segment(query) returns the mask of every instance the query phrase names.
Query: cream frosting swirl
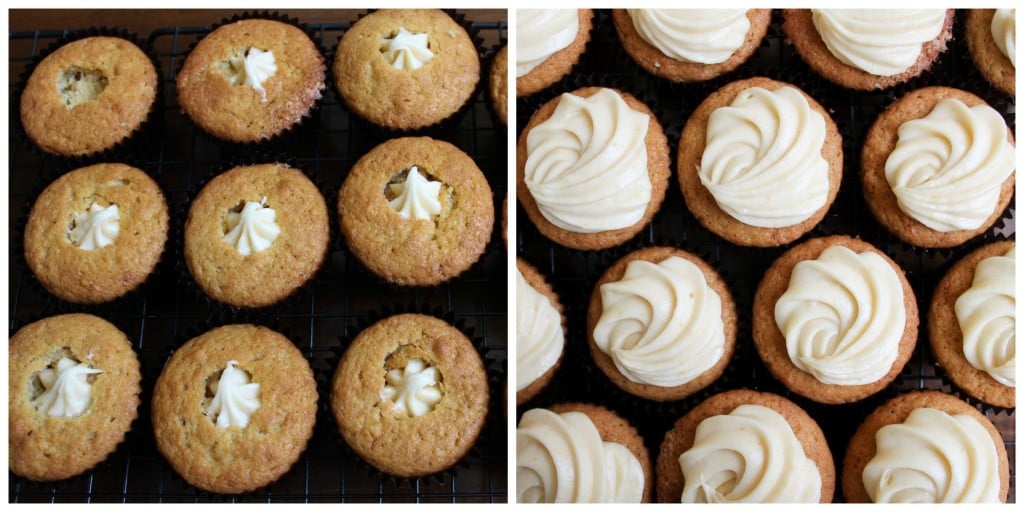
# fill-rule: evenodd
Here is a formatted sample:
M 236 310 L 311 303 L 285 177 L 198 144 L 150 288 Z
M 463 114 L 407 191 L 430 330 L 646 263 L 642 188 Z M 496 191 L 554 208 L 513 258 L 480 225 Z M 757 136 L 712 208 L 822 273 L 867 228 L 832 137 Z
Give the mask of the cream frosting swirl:
M 642 39 L 669 57 L 682 62 L 706 64 L 715 64 L 724 62 L 744 44 L 750 25 L 746 10 L 730 9 L 627 9 L 634 27 Z
M 246 428 L 252 416 L 261 405 L 259 397 L 260 384 L 251 382 L 248 374 L 240 368 L 236 360 L 229 360 L 219 378 L 211 381 L 209 386 L 214 395 L 204 413 L 220 428 L 228 428 L 233 427 Z
M 441 182 L 429 180 L 425 175 L 420 173 L 417 166 L 412 166 L 404 182 L 389 184 L 389 190 L 396 197 L 389 201 L 389 206 L 405 219 L 428 220 L 442 212 L 442 206 L 440 200 Z
M 1011 62 L 1015 67 L 1015 9 L 996 9 L 991 24 L 991 34 L 996 45 L 999 49 Z
M 968 362 L 974 367 L 987 373 L 1004 386 L 1015 387 L 1015 248 L 1009 250 L 1005 255 L 988 257 L 978 263 L 971 287 L 955 301 L 955 311 L 963 337 L 963 352 Z
M 1003 183 L 1014 170 L 1014 146 L 1007 141 L 1007 129 L 1003 118 L 988 105 L 981 104 L 969 107 L 958 99 L 946 99 L 939 102 L 926 117 L 905 122 L 898 129 L 898 140 L 884 167 L 885 175 L 902 211 L 931 229 L 941 232 L 978 229 L 992 213 L 999 197 Z
M 272 51 L 265 51 L 252 47 L 245 52 L 244 56 L 239 56 L 229 60 L 231 71 L 228 75 L 228 80 L 231 85 L 243 85 L 251 87 L 260 93 L 262 102 L 267 103 L 266 91 L 263 86 L 264 82 L 277 72 L 275 57 Z
M 548 297 L 534 289 L 524 278 L 521 272 L 517 268 L 516 294 L 517 338 L 516 365 L 516 391 L 524 389 L 546 372 L 557 362 L 562 352 L 565 343 L 561 316 Z
M 388 63 L 396 69 L 405 70 L 414 70 L 418 69 L 427 63 L 435 56 L 428 46 L 428 33 L 414 33 L 400 27 L 392 38 L 383 38 L 381 44 L 381 52 Z
M 969 414 L 951 415 L 933 408 L 919 408 L 912 411 L 904 422 L 884 426 L 876 432 L 876 453 L 862 471 L 862 481 L 872 501 L 876 503 L 978 503 L 999 501 L 1000 483 L 998 456 L 992 439 L 987 430 Z
M 560 229 L 580 233 L 593 233 L 630 227 L 641 220 L 652 197 L 652 186 L 647 166 L 646 135 L 649 122 L 648 115 L 635 111 L 612 89 L 601 89 L 590 97 L 582 98 L 567 93 L 562 94 L 551 117 L 531 129 L 527 137 L 527 156 L 525 164 L 525 182 L 543 217 Z
M 276 222 L 276 212 L 271 208 L 266 206 L 266 198 L 259 202 L 251 201 L 245 201 L 241 212 L 228 211 L 227 220 L 227 232 L 223 237 L 226 242 L 234 246 L 242 256 L 258 253 L 270 247 L 276 239 L 280 232 L 280 228 Z
M 871 251 L 858 253 L 839 245 L 826 248 L 817 259 L 800 261 L 793 270 L 788 288 L 775 304 L 775 320 L 786 340 L 787 353 L 795 366 L 827 385 L 858 385 L 876 382 L 887 374 L 897 357 L 906 321 L 902 283 L 896 272 L 883 257 Z
M 118 205 L 114 204 L 105 207 L 93 202 L 85 212 L 75 213 L 69 236 L 71 243 L 82 250 L 93 250 L 102 248 L 115 242 L 119 235 L 119 223 L 120 217 Z
M 791 426 L 782 415 L 768 407 L 752 404 L 737 406 L 731 413 L 708 417 L 697 426 L 693 445 L 679 456 L 679 461 L 685 483 L 681 498 L 682 503 L 722 503 L 737 502 L 760 503 L 818 503 L 820 498 L 822 480 L 817 466 L 805 453 Z
M 392 403 L 392 408 L 407 416 L 414 417 L 422 416 L 430 412 L 441 401 L 443 393 L 439 385 L 439 371 L 435 367 L 427 365 L 422 359 L 415 358 L 409 360 L 404 368 L 390 370 L 385 375 L 385 385 L 380 395 L 382 401 Z
M 936 39 L 943 31 L 946 15 L 945 9 L 812 9 L 812 21 L 829 51 L 841 62 L 874 75 L 883 76 L 897 75 L 909 69 L 918 59 L 924 43 Z
M 579 14 L 576 9 L 518 9 L 516 27 L 517 40 L 516 57 L 516 76 L 520 77 L 526 75 L 553 55 L 569 46 L 576 38 L 580 29 Z
M 691 381 L 713 367 L 724 354 L 725 340 L 721 298 L 708 284 L 702 271 L 694 263 L 677 256 L 671 256 L 656 264 L 642 260 L 631 260 L 620 280 L 603 284 L 600 289 L 603 308 L 593 333 L 595 345 L 612 359 L 619 372 L 632 382 L 665 387 L 678 386 Z
M 777 228 L 795 225 L 809 218 L 826 203 L 829 190 L 829 165 L 821 153 L 825 141 L 826 125 L 823 115 L 812 108 L 799 90 L 788 85 L 771 91 L 758 87 L 749 88 L 739 93 L 730 105 L 715 109 L 708 119 L 706 144 L 698 171 L 701 182 L 724 211 L 744 224 L 766 228 Z
M 91 402 L 91 389 L 92 385 L 88 380 L 89 375 L 100 374 L 101 370 L 91 368 L 84 363 L 77 362 L 67 357 L 61 357 L 52 368 L 46 368 L 38 373 L 38 378 L 44 390 L 35 400 L 36 407 L 50 417 L 77 417 L 84 413 Z
M 516 431 L 517 503 L 640 503 L 643 495 L 645 475 L 639 461 L 627 447 L 617 443 L 603 441 L 597 429 L 586 414 L 578 412 L 555 413 L 544 409 L 531 409 L 523 415 Z

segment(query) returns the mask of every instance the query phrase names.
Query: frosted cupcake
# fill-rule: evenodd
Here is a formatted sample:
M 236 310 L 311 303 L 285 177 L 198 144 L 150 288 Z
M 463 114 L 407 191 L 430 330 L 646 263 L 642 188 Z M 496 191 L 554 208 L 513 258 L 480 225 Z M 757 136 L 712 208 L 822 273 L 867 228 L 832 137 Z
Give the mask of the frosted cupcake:
M 549 86 L 568 73 L 578 61 L 590 38 L 590 32 L 594 15 L 592 9 L 518 9 L 517 17 L 516 97 L 531 95 Z

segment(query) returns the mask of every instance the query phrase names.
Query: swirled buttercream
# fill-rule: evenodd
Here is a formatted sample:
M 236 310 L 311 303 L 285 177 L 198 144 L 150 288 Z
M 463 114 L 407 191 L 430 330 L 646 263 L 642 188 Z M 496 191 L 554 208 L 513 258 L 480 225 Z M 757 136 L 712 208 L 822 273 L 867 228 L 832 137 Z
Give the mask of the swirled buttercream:
M 228 75 L 228 81 L 232 86 L 243 85 L 251 87 L 260 93 L 262 102 L 267 103 L 266 91 L 263 86 L 264 82 L 276 73 L 277 68 L 273 51 L 265 51 L 252 47 L 245 52 L 244 56 L 240 55 L 229 60 L 230 68 Z
M 679 460 L 685 483 L 681 498 L 683 503 L 718 503 L 737 502 L 760 503 L 816 503 L 820 500 L 821 476 L 815 463 L 805 454 L 802 445 L 787 420 L 773 409 L 759 405 L 746 404 L 736 407 L 731 413 L 708 417 L 698 425 L 692 447 L 681 454 Z
M 641 220 L 652 197 L 652 186 L 647 165 L 646 136 L 650 116 L 633 110 L 613 89 L 602 89 L 590 97 L 582 98 L 567 93 L 562 94 L 551 117 L 531 129 L 527 137 L 527 156 L 525 164 L 525 182 L 543 217 L 561 229 L 581 233 L 593 233 L 630 227 Z
M 788 288 L 775 304 L 775 320 L 785 338 L 787 352 L 794 365 L 828 385 L 861 385 L 877 381 L 887 374 L 898 355 L 900 342 L 905 329 L 906 316 L 902 283 L 896 272 L 882 256 L 870 251 L 857 253 L 843 246 L 833 246 L 824 250 L 817 259 L 800 261 L 793 270 Z
M 714 366 L 724 353 L 725 339 L 720 297 L 708 284 L 700 268 L 685 258 L 671 256 L 656 264 L 642 260 L 630 261 L 621 280 L 603 284 L 600 289 L 603 308 L 593 333 L 594 342 L 600 350 L 610 356 L 619 372 L 633 382 L 665 387 L 678 386 L 691 381 Z
M 95 369 L 66 357 L 61 357 L 52 368 L 46 368 L 38 373 L 38 378 L 44 390 L 35 400 L 36 407 L 50 417 L 77 417 L 84 413 L 90 404 L 91 400 L 91 389 L 92 385 L 88 380 L 89 375 L 100 374 L 101 370 Z
M 209 387 L 214 396 L 205 411 L 206 415 L 220 428 L 238 427 L 243 428 L 247 426 L 253 413 L 261 406 L 259 396 L 260 384 L 251 382 L 248 374 L 240 368 L 236 360 L 229 360 L 219 378 L 211 381 Z
M 889 424 L 879 429 L 876 434 L 876 453 L 862 471 L 862 481 L 871 500 L 876 503 L 975 503 L 999 501 L 1000 481 L 997 453 L 991 437 L 985 428 L 969 414 L 950 415 L 934 408 L 919 408 L 912 411 L 903 423 Z
M 977 229 L 983 225 L 997 204 L 1003 183 L 1014 170 L 1014 146 L 1007 141 L 1007 130 L 1004 120 L 994 109 L 984 104 L 968 107 L 957 99 L 946 99 L 939 102 L 926 117 L 903 123 L 898 129 L 898 140 L 884 167 L 885 175 L 902 211 L 931 229 L 942 232 Z
M 1011 249 L 1004 255 L 985 258 L 977 266 L 971 287 L 955 301 L 955 311 L 963 337 L 963 351 L 967 360 L 972 366 L 985 372 L 1005 386 L 1015 387 L 1015 249 Z
M 999 49 L 1011 62 L 1015 67 L 1015 9 L 996 9 L 991 24 L 991 34 L 996 45 Z
M 385 375 L 385 385 L 380 394 L 381 400 L 385 402 L 391 402 L 393 409 L 411 417 L 423 416 L 433 410 L 436 405 L 441 401 L 443 394 L 439 385 L 439 373 L 437 368 L 428 365 L 421 359 L 415 358 L 409 360 L 404 368 L 390 370 Z
M 777 228 L 795 225 L 809 218 L 825 204 L 829 191 L 829 165 L 821 153 L 825 139 L 826 125 L 823 115 L 812 108 L 799 90 L 787 85 L 771 91 L 756 86 L 740 92 L 729 106 L 716 108 L 709 117 L 707 128 L 707 140 L 698 172 L 702 184 L 712 195 L 719 206 L 731 216 L 748 225 L 767 228 Z
M 518 9 L 516 27 L 517 42 L 516 55 L 516 76 L 520 77 L 526 75 L 557 52 L 569 46 L 576 38 L 580 28 L 578 11 L 574 9 Z
M 617 443 L 602 441 L 598 431 L 587 415 L 577 412 L 556 413 L 543 409 L 532 409 L 522 416 L 516 431 L 517 467 L 517 503 L 638 503 L 642 500 L 645 476 L 640 463 L 629 449 Z
M 276 239 L 280 232 L 280 228 L 276 222 L 276 212 L 271 208 L 266 206 L 266 197 L 261 202 L 245 201 L 241 212 L 229 211 L 227 215 L 227 231 L 223 238 L 228 243 L 232 245 L 243 256 L 258 253 L 270 247 Z
M 812 9 L 812 21 L 829 51 L 841 62 L 874 75 L 883 76 L 897 75 L 909 69 L 918 59 L 924 43 L 936 39 L 942 32 L 947 12 L 942 9 L 880 9 L 876 10 L 856 9 Z
M 564 335 L 561 316 L 552 304 L 549 298 L 532 287 L 517 269 L 516 295 L 517 337 L 516 390 L 521 391 L 546 372 L 558 361 L 564 346 Z
M 77 247 L 84 250 L 96 250 L 111 244 L 119 237 L 119 222 L 120 218 L 118 205 L 114 204 L 105 207 L 93 202 L 85 212 L 75 214 L 69 235 L 70 242 Z
M 412 166 L 404 182 L 389 184 L 389 191 L 396 196 L 389 202 L 389 206 L 405 219 L 429 220 L 434 216 L 440 214 L 442 210 L 440 199 L 441 181 L 430 181 L 425 175 L 421 174 L 416 166 Z
M 403 28 L 399 28 L 396 34 L 390 38 L 383 38 L 381 42 L 381 52 L 389 64 L 396 69 L 405 70 L 412 70 L 419 69 L 433 58 L 434 54 L 428 47 L 428 33 L 413 33 Z
M 746 10 L 730 9 L 627 9 L 633 25 L 642 39 L 669 57 L 684 62 L 706 64 L 714 64 L 726 62 L 737 49 L 743 46 L 750 24 Z

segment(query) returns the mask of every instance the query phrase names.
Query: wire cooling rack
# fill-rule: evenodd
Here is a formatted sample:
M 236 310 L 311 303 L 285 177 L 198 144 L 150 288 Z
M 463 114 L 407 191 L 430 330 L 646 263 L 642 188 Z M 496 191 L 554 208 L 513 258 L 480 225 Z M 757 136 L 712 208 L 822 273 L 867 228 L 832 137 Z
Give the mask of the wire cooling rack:
M 566 351 L 552 383 L 536 398 L 517 408 L 519 414 L 531 408 L 569 401 L 595 402 L 615 410 L 638 428 L 654 461 L 665 434 L 682 415 L 711 394 L 735 388 L 751 388 L 784 394 L 809 412 L 825 431 L 839 474 L 848 439 L 869 412 L 899 392 L 916 389 L 938 389 L 968 397 L 952 388 L 932 362 L 926 331 L 926 314 L 933 289 L 948 267 L 983 242 L 1014 236 L 1015 200 L 993 228 L 979 239 L 950 250 L 920 250 L 904 243 L 881 227 L 866 209 L 859 182 L 859 156 L 866 131 L 885 106 L 909 91 L 927 85 L 946 85 L 971 91 L 985 99 L 1014 127 L 1015 101 L 990 86 L 973 66 L 963 33 L 965 12 L 957 13 L 953 42 L 931 71 L 909 83 L 887 91 L 857 92 L 834 85 L 816 75 L 785 42 L 780 11 L 775 11 L 771 28 L 757 52 L 739 69 L 709 82 L 679 85 L 654 77 L 632 62 L 620 45 L 608 10 L 598 10 L 591 41 L 574 73 L 546 90 L 517 101 L 518 134 L 538 107 L 558 95 L 589 84 L 622 88 L 646 103 L 656 113 L 670 141 L 673 172 L 664 204 L 646 230 L 618 248 L 593 252 L 570 250 L 553 243 L 540 234 L 519 206 L 516 254 L 539 269 L 553 286 L 566 310 L 568 325 Z M 844 177 L 837 199 L 820 225 L 795 243 L 822 235 L 845 234 L 860 237 L 884 251 L 903 268 L 918 300 L 922 323 L 915 353 L 893 385 L 873 397 L 854 404 L 838 406 L 819 405 L 787 391 L 763 366 L 752 343 L 750 321 L 754 292 L 766 270 L 793 243 L 782 248 L 764 249 L 738 247 L 705 230 L 687 210 L 677 181 L 675 163 L 680 134 L 687 118 L 702 100 L 728 82 L 753 76 L 765 76 L 797 85 L 824 106 L 835 120 L 844 139 Z M 595 283 L 608 266 L 631 250 L 650 245 L 674 245 L 698 254 L 722 273 L 734 297 L 740 322 L 735 353 L 723 377 L 708 389 L 685 400 L 657 404 L 621 392 L 592 362 L 586 339 L 586 308 Z M 1009 502 L 1015 502 L 1015 412 L 991 410 L 969 399 L 993 421 L 1003 437 L 1009 458 L 1010 478 Z M 837 482 L 836 501 L 842 501 L 841 487 Z
M 127 155 L 162 184 L 172 215 L 172 235 L 162 263 L 140 292 L 105 306 L 82 307 L 62 303 L 45 293 L 31 275 L 17 250 L 27 209 L 34 197 L 64 167 L 11 138 L 9 167 L 11 236 L 9 300 L 10 333 L 32 321 L 58 313 L 80 311 L 96 314 L 114 323 L 133 340 L 142 366 L 142 405 L 132 431 L 109 459 L 82 475 L 55 483 L 35 483 L 9 473 L 9 502 L 507 502 L 507 430 L 503 412 L 507 327 L 506 258 L 498 227 L 482 260 L 450 284 L 420 290 L 390 286 L 373 277 L 346 251 L 333 228 L 334 244 L 321 272 L 309 288 L 278 307 L 258 312 L 234 312 L 208 302 L 182 279 L 183 266 L 176 260 L 174 231 L 182 225 L 186 202 L 201 182 L 238 156 L 201 133 L 186 119 L 175 102 L 173 78 L 189 48 L 209 27 L 173 27 L 154 30 L 146 39 L 159 63 L 163 89 L 162 115 L 155 118 L 157 136 L 145 142 L 140 154 Z M 305 453 L 282 479 L 254 492 L 237 496 L 215 495 L 196 489 L 176 475 L 154 446 L 149 404 L 155 381 L 173 348 L 213 326 L 240 321 L 258 321 L 285 334 L 307 355 L 316 376 L 320 397 L 316 428 Z M 397 309 L 431 312 L 463 327 L 484 354 L 491 385 L 492 410 L 477 444 L 462 462 L 443 474 L 417 479 L 394 479 L 371 468 L 343 444 L 328 405 L 330 380 L 341 353 L 342 340 L 352 338 L 368 320 Z M 387 137 L 351 118 L 329 85 L 319 109 L 285 145 L 270 149 L 310 174 L 324 191 L 329 211 L 336 212 L 336 193 L 353 162 Z M 498 219 L 507 187 L 507 128 L 494 121 L 483 89 L 459 124 L 430 135 L 452 142 L 473 157 L 491 184 Z M 10 32 L 11 105 L 15 113 L 14 82 L 33 57 L 68 31 Z M 350 26 L 346 23 L 308 25 L 330 64 L 338 37 Z M 507 22 L 472 23 L 484 40 L 503 42 L 507 40 Z M 487 47 L 483 62 L 499 48 Z

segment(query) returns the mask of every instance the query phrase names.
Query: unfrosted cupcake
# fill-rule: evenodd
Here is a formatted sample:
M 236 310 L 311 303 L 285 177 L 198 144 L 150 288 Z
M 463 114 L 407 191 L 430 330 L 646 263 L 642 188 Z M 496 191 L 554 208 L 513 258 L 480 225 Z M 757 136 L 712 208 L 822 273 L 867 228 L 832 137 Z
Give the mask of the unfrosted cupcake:
M 562 306 L 556 293 L 536 269 L 521 259 L 517 259 L 516 304 L 517 325 L 516 376 L 516 404 L 522 404 L 538 394 L 551 380 L 561 362 L 565 341 L 565 320 Z
M 488 88 L 492 106 L 498 117 L 503 124 L 507 124 L 508 114 L 508 47 L 504 46 L 494 57 L 491 63 Z
M 1002 241 L 984 246 L 967 255 L 949 270 L 940 282 L 933 295 L 928 321 L 929 337 L 934 356 L 949 378 L 966 392 L 988 404 L 1008 408 L 1015 408 L 1015 290 L 1014 286 L 1015 266 L 1015 241 Z
M 786 9 L 784 13 L 783 29 L 797 52 L 809 66 L 826 79 L 845 87 L 863 90 L 884 89 L 906 81 L 928 70 L 946 47 L 952 36 L 954 9 Z
M 518 139 L 516 160 L 518 197 L 529 218 L 546 237 L 566 247 L 591 250 L 615 246 L 633 237 L 649 222 L 663 201 L 670 171 L 668 142 L 657 119 L 647 106 L 628 93 L 611 88 L 587 87 L 555 98 L 540 108 L 532 117 Z
M 756 51 L 767 31 L 771 21 L 771 9 L 614 9 L 613 18 L 620 41 L 629 55 L 648 72 L 676 82 L 704 81 L 736 69 Z
M 1015 9 L 973 9 L 968 12 L 966 23 L 966 33 L 968 46 L 975 64 L 987 80 L 1003 92 L 1011 96 L 1015 95 Z
M 966 91 L 945 87 L 927 87 L 910 92 L 888 107 L 868 131 L 862 151 L 861 176 L 864 196 L 871 211 L 883 226 L 903 240 L 916 246 L 932 248 L 956 246 L 988 230 L 1000 217 L 1012 198 L 1015 183 L 1014 136 L 1001 115 L 978 97 Z
M 589 41 L 594 14 L 592 9 L 518 9 L 516 25 L 517 42 L 516 63 L 516 97 L 531 95 L 549 86 L 564 76 L 575 66 Z
M 902 270 L 885 254 L 866 242 L 843 235 L 809 240 L 788 250 L 767 270 L 757 290 L 754 301 L 753 338 L 758 352 L 771 374 L 794 392 L 821 403 L 838 404 L 860 400 L 881 390 L 897 377 L 913 352 L 918 332 L 918 313 L 914 294 Z

